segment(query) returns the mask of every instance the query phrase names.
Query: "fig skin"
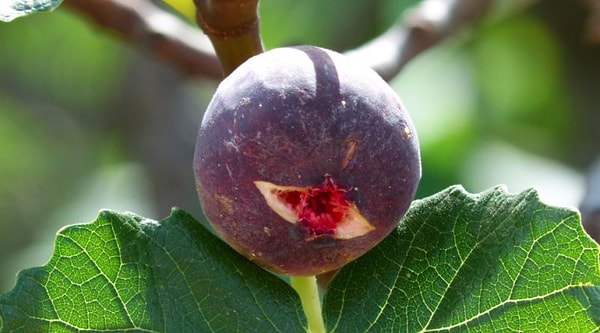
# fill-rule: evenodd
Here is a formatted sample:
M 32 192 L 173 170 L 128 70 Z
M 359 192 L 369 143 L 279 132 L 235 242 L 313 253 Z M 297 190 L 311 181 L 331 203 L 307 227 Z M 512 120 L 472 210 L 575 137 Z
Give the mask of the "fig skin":
M 411 203 L 421 176 L 420 157 L 416 132 L 409 116 L 396 93 L 371 69 L 349 61 L 339 53 L 311 46 L 300 46 L 275 49 L 250 58 L 221 82 L 203 117 L 197 139 L 194 161 L 194 169 L 199 198 L 205 214 L 216 231 L 235 250 L 261 266 L 281 274 L 303 276 L 321 274 L 338 268 L 365 253 L 390 233 L 398 224 Z M 308 187 L 321 185 L 326 174 L 341 186 L 349 190 L 347 195 L 374 229 L 366 234 L 349 239 L 340 239 L 327 235 L 308 240 L 297 225 L 285 220 L 270 208 L 254 182 L 268 182 L 282 186 Z

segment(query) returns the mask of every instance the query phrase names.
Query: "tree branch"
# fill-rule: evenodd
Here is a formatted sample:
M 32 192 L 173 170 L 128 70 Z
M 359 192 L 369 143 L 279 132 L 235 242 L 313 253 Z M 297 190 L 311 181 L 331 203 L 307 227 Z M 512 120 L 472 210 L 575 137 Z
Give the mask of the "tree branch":
M 585 2 L 589 7 L 591 15 L 587 20 L 587 33 L 586 40 L 591 44 L 596 44 L 600 43 L 600 1 L 596 0 L 586 0 Z
M 405 18 L 397 23 L 377 38 L 356 49 L 346 52 L 346 55 L 368 65 L 381 75 L 384 79 L 389 80 L 398 74 L 403 67 L 413 58 L 463 27 L 479 20 L 488 12 L 494 2 L 493 0 L 426 0 L 407 12 Z
M 65 0 L 63 5 L 85 17 L 89 18 L 102 28 L 106 28 L 122 39 L 140 48 L 169 63 L 187 77 L 207 77 L 221 80 L 222 74 L 218 60 L 215 56 L 209 40 L 198 30 L 157 6 L 146 0 Z
M 207 39 L 200 30 L 187 25 L 178 18 L 145 0 L 65 0 L 64 5 L 96 22 L 99 26 L 108 28 L 121 38 L 132 43 L 166 61 L 189 77 L 205 77 L 221 79 L 222 75 L 218 60 Z M 496 0 L 426 0 L 408 12 L 405 17 L 383 34 L 370 42 L 356 49 L 346 52 L 349 57 L 359 60 L 371 67 L 387 80 L 397 75 L 406 63 L 421 53 L 468 24 L 472 24 L 482 18 Z M 249 56 L 263 51 L 258 37 L 258 21 L 256 21 L 256 0 L 195 0 L 199 8 L 199 24 L 211 38 L 218 52 L 233 54 L 232 47 L 242 45 L 242 51 L 235 57 L 225 56 L 232 61 L 222 65 L 226 74 Z M 233 11 L 232 5 L 242 12 L 225 20 L 221 19 L 223 11 Z

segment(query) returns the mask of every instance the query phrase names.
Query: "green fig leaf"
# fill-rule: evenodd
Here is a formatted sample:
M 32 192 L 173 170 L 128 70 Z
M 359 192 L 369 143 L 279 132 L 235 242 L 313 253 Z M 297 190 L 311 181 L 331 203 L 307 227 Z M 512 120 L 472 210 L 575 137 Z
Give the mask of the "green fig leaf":
M 53 10 L 61 4 L 63 0 L 2 0 L 0 3 L 0 21 L 8 22 L 13 20 L 19 17 L 28 15 L 33 13 Z
M 431 197 L 415 202 L 400 226 L 374 249 L 356 261 L 344 267 L 333 279 L 324 298 L 324 316 L 329 332 L 491 332 L 508 331 L 531 332 L 595 332 L 600 324 L 600 288 L 599 247 L 583 231 L 578 213 L 567 209 L 550 207 L 541 203 L 535 191 L 531 190 L 515 195 L 508 194 L 500 187 L 475 195 L 467 193 L 460 187 L 452 187 Z
M 69 226 L 57 234 L 54 255 L 45 266 L 22 271 L 13 290 L 0 297 L 0 332 L 73 332 L 84 331 L 121 332 L 125 331 L 146 332 L 305 332 L 306 325 L 300 302 L 294 290 L 284 281 L 243 258 L 182 210 L 175 209 L 168 218 L 158 223 L 130 213 L 121 214 L 110 211 L 102 211 L 94 223 Z

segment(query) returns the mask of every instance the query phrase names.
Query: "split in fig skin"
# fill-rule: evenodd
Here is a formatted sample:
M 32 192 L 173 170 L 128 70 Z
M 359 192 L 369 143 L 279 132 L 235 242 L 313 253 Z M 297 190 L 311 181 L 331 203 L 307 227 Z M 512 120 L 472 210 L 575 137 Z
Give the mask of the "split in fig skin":
M 298 223 L 305 232 L 307 241 L 320 237 L 332 237 L 336 239 L 349 239 L 361 236 L 375 229 L 360 213 L 355 204 L 349 201 L 346 195 L 349 190 L 340 188 L 335 184 L 330 175 L 325 175 L 323 184 L 319 186 L 313 186 L 304 188 L 292 186 L 280 186 L 262 181 L 254 181 L 256 186 L 264 197 L 268 206 L 287 222 L 294 224 Z
M 255 56 L 240 66 L 220 84 L 203 118 L 198 135 L 194 163 L 194 168 L 199 198 L 205 213 L 212 225 L 225 241 L 243 255 L 268 269 L 286 275 L 316 275 L 336 269 L 365 253 L 385 237 L 397 226 L 413 199 L 421 174 L 418 142 L 412 122 L 395 92 L 371 69 L 349 61 L 340 54 L 316 47 L 303 46 L 275 49 Z

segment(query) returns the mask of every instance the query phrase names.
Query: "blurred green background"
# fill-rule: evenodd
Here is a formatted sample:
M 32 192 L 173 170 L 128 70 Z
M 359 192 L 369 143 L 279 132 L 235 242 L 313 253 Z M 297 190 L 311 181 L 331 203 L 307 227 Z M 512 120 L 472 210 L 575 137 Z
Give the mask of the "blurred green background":
M 35 15 L 0 25 L 0 294 L 13 287 L 18 270 L 43 263 L 50 257 L 55 232 L 65 225 L 92 221 L 100 208 L 132 211 L 156 220 L 167 216 L 171 206 L 179 206 L 200 218 L 191 166 L 196 130 L 204 109 L 218 83 L 207 79 L 187 80 L 164 64 L 118 40 L 67 9 L 62 7 L 52 13 Z M 586 18 L 591 14 L 584 1 L 545 0 L 513 12 L 496 15 L 447 40 L 413 60 L 390 84 L 397 90 L 415 121 L 422 147 L 423 175 L 418 197 L 427 196 L 457 182 L 473 193 L 503 183 L 511 193 L 536 186 L 543 200 L 556 205 L 578 207 L 585 190 L 585 172 L 600 153 L 600 46 L 584 42 Z M 262 0 L 261 5 L 261 30 L 267 48 L 295 44 L 313 44 L 338 50 L 355 48 L 387 29 L 415 1 L 369 0 L 296 1 L 288 0 Z

